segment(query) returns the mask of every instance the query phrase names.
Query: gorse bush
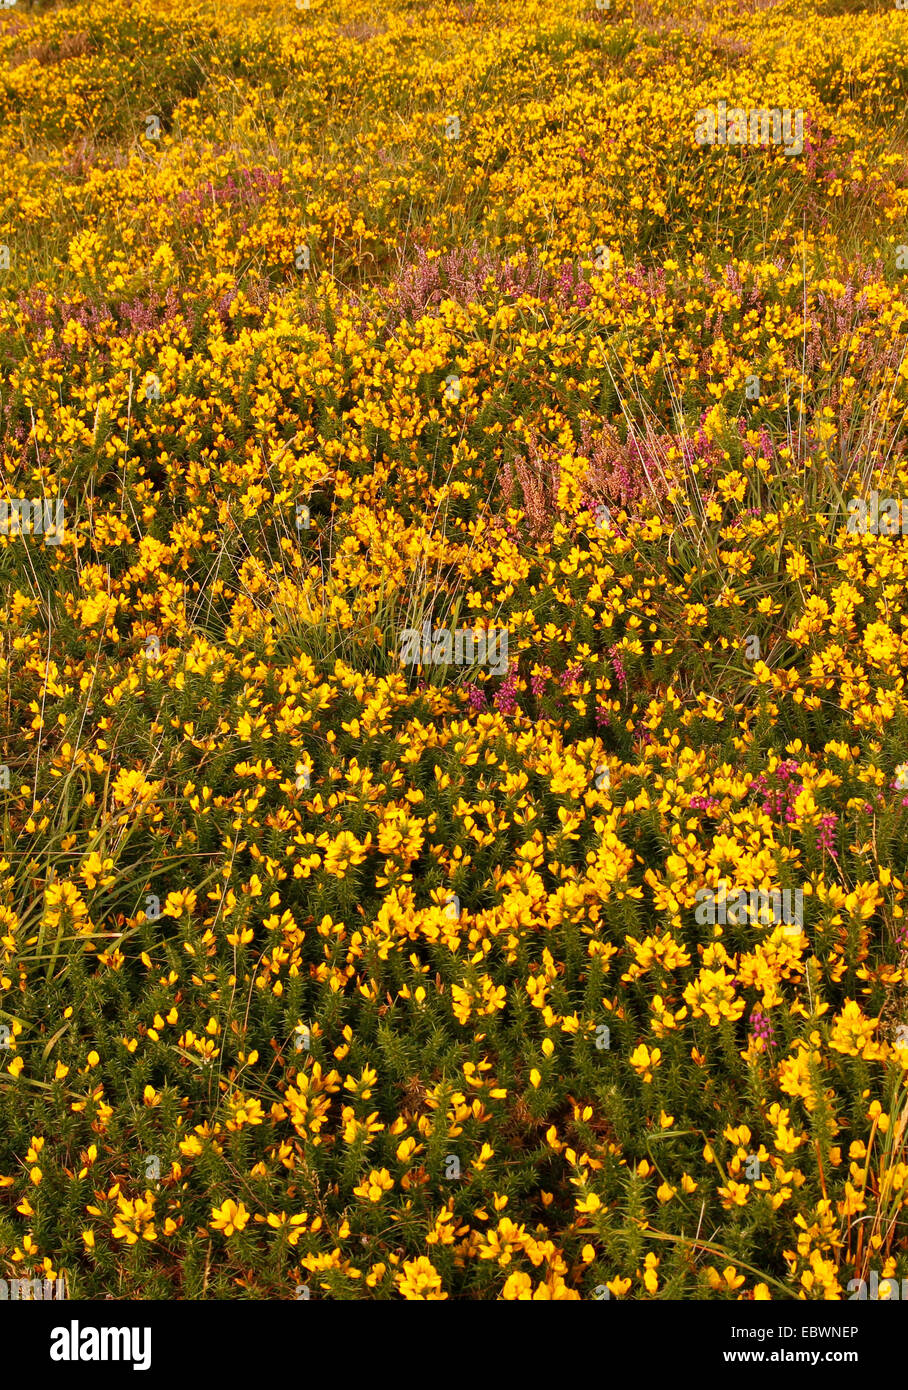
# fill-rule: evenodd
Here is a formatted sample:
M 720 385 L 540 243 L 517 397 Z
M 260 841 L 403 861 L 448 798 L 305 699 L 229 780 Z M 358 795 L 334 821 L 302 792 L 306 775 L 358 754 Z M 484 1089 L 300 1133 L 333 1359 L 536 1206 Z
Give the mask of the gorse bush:
M 0 731 L 0 1257 L 6 1277 L 64 1279 L 71 1298 L 844 1299 L 851 1281 L 907 1277 L 908 635 L 906 631 L 908 199 L 903 100 L 908 14 L 875 5 L 513 4 L 205 3 L 81 1 L 0 15 L 0 525 L 2 727 Z M 804 143 L 697 143 L 698 111 L 801 113 Z M 63 538 L 44 527 L 44 503 L 64 506 Z

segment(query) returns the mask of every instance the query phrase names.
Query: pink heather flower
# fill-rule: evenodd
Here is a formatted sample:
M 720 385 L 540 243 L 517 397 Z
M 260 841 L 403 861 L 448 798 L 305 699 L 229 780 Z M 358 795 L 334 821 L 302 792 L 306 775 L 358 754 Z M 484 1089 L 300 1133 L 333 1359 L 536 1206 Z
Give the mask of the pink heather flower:
M 734 294 L 740 295 L 742 288 L 742 282 L 739 274 L 737 270 L 733 265 L 729 264 L 725 269 L 725 276 L 728 286 Z
M 759 1008 L 755 1008 L 750 1015 L 750 1021 L 752 1032 L 752 1039 L 761 1044 L 761 1050 L 775 1043 L 774 1029 L 771 1020 L 768 1015 Z
M 550 668 L 544 667 L 538 674 L 534 674 L 531 678 L 531 687 L 533 694 L 537 699 L 541 698 L 545 691 L 547 681 L 551 674 Z
M 581 662 L 567 668 L 562 674 L 560 678 L 560 684 L 564 690 L 579 680 L 583 673 L 583 667 Z
M 583 308 L 587 307 L 592 297 L 592 288 L 576 271 L 572 262 L 565 262 L 555 285 L 555 292 L 562 308 L 576 307 Z
M 838 852 L 835 846 L 834 836 L 838 821 L 838 814 L 830 813 L 821 817 L 820 822 L 820 832 L 817 839 L 817 847 L 827 852 L 834 858 L 838 858 Z
M 795 818 L 794 804 L 804 785 L 794 781 L 794 774 L 798 772 L 799 764 L 793 760 L 787 760 L 779 764 L 775 772 L 776 788 L 769 788 L 767 774 L 761 774 L 751 782 L 750 790 L 764 796 L 761 808 L 763 813 L 787 823 L 793 822 Z
M 609 648 L 609 654 L 612 659 L 612 667 L 620 687 L 625 691 L 627 687 L 627 682 L 626 673 L 617 645 L 615 644 Z

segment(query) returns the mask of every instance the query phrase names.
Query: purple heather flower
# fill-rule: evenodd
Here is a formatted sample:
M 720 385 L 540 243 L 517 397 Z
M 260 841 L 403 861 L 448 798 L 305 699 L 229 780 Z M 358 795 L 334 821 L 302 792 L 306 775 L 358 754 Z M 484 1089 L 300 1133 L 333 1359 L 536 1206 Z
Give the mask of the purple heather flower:
M 516 673 L 511 672 L 503 681 L 494 698 L 494 706 L 501 713 L 507 715 L 513 715 L 517 708 L 516 683 L 517 679 Z

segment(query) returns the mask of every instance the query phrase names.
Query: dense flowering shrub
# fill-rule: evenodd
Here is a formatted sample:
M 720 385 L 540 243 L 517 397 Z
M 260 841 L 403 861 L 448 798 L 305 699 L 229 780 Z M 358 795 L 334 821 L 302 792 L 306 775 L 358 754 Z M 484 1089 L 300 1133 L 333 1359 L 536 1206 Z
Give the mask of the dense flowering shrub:
M 0 800 L 0 1257 L 7 1277 L 65 1279 L 72 1297 L 497 1299 L 845 1297 L 850 1278 L 908 1275 L 903 1213 L 908 1194 L 908 888 L 908 553 L 902 532 L 848 528 L 850 498 L 906 498 L 908 165 L 895 137 L 908 41 L 901 12 L 804 4 L 448 5 L 233 0 L 219 4 L 79 1 L 0 18 L 0 460 L 3 472 Z M 717 100 L 804 112 L 804 149 L 697 144 L 694 113 Z M 455 660 L 445 634 L 507 632 L 507 669 Z M 726 906 L 731 895 L 802 893 L 803 920 L 776 921 Z M 29 499 L 62 499 L 64 535 L 49 533 Z M 402 630 L 431 634 L 418 662 L 401 662 Z

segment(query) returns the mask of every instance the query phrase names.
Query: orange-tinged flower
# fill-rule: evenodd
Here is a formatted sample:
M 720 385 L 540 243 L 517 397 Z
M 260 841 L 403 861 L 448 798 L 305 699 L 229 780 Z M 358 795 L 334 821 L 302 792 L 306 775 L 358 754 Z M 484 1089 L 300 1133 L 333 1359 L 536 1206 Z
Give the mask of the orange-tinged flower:
M 237 1232 L 242 1232 L 251 1217 L 242 1202 L 237 1203 L 230 1199 L 226 1199 L 220 1208 L 212 1208 L 212 1214 L 211 1225 L 212 1229 L 221 1231 L 228 1238 Z
M 426 1256 L 420 1256 L 416 1259 L 404 1263 L 402 1269 L 394 1278 L 400 1292 L 406 1301 L 442 1301 L 449 1297 L 443 1290 L 441 1276 Z
M 387 1169 L 383 1168 L 379 1170 L 373 1169 L 370 1173 L 354 1191 L 355 1195 L 359 1196 L 373 1203 L 380 1202 L 385 1193 L 393 1189 L 394 1185 L 394 1180 Z
M 118 1210 L 111 1229 L 111 1235 L 116 1239 L 125 1240 L 128 1245 L 135 1245 L 140 1238 L 152 1243 L 157 1237 L 154 1225 L 154 1194 L 147 1190 L 144 1198 L 128 1199 L 121 1194 L 117 1198 Z

